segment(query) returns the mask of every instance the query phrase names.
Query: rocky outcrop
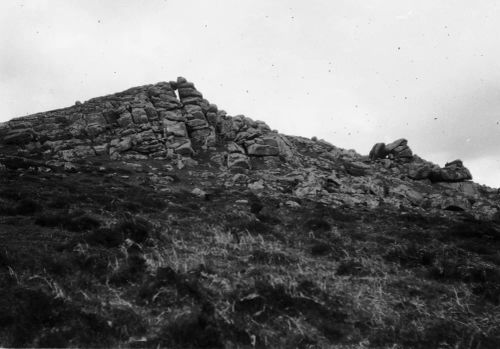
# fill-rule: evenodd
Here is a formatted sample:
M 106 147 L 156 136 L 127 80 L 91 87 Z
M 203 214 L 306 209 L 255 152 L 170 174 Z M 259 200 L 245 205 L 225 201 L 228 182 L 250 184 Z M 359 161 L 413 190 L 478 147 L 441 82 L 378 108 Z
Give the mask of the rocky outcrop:
M 192 83 L 183 78 L 177 80 L 138 87 L 111 95 L 92 99 L 67 108 L 15 119 L 0 125 L 0 170 L 80 172 L 85 165 L 85 161 L 105 163 L 109 160 L 141 166 L 154 162 L 164 168 L 192 171 L 208 170 L 206 178 L 225 186 L 242 186 L 258 194 L 263 192 L 283 202 L 294 202 L 302 204 L 301 200 L 312 200 L 333 206 L 375 208 L 387 205 L 434 212 L 465 211 L 479 216 L 492 217 L 499 213 L 498 192 L 486 192 L 480 186 L 470 181 L 472 175 L 459 159 L 441 168 L 414 155 L 406 139 L 399 139 L 389 144 L 379 143 L 374 145 L 368 156 L 363 156 L 352 150 L 341 149 L 323 140 L 286 136 L 272 130 L 263 121 L 255 121 L 243 115 L 230 116 L 214 104 L 208 102 Z M 150 182 L 160 191 L 169 191 L 171 183 L 151 168 Z
M 36 154 L 47 161 L 63 166 L 65 162 L 69 162 L 89 157 L 108 156 L 112 159 L 140 159 L 179 160 L 185 157 L 192 157 L 203 151 L 215 151 L 219 145 L 228 144 L 238 147 L 238 151 L 230 150 L 225 166 L 250 169 L 251 157 L 273 157 L 280 156 L 285 160 L 296 161 L 294 151 L 284 137 L 272 131 L 264 122 L 256 121 L 242 115 L 233 117 L 228 115 L 214 104 L 210 104 L 196 88 L 194 84 L 181 77 L 175 81 L 165 82 L 133 88 L 116 94 L 92 99 L 83 103 L 78 103 L 71 107 L 15 119 L 0 125 L 0 145 L 4 152 L 11 152 Z

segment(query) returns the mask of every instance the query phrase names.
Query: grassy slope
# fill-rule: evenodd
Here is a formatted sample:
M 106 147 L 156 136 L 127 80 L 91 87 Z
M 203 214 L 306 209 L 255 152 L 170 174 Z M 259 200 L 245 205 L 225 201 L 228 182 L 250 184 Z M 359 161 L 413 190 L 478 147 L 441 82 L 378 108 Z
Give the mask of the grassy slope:
M 56 346 L 205 347 L 330 347 L 334 344 L 341 348 L 387 347 L 422 348 L 499 348 L 500 341 L 500 227 L 493 223 L 472 221 L 458 215 L 453 218 L 425 217 L 388 208 L 373 210 L 331 208 L 304 199 L 298 209 L 282 206 L 277 198 L 256 196 L 244 187 L 220 188 L 214 178 L 205 178 L 201 184 L 199 173 L 175 170 L 168 173 L 174 180 L 167 191 L 156 190 L 146 174 L 117 167 L 98 172 L 98 164 L 81 173 L 64 175 L 8 171 L 0 179 L 0 346 Z M 210 193 L 205 199 L 192 195 L 189 189 L 202 184 Z

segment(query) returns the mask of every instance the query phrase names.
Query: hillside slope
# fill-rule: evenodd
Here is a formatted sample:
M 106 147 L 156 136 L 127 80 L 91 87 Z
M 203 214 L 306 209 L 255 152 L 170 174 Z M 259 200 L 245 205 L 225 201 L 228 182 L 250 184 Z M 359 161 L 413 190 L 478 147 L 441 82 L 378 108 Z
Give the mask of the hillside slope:
M 473 183 L 469 171 L 457 159 L 441 168 L 414 155 L 404 138 L 389 144 L 376 143 L 367 157 L 322 141 L 283 135 L 261 122 L 242 116 L 230 116 L 206 100 L 193 84 L 180 77 L 175 81 L 138 87 L 62 109 L 19 118 L 0 125 L 0 346 L 17 347 L 119 346 L 126 347 L 327 348 L 498 348 L 500 344 L 500 200 L 497 190 Z

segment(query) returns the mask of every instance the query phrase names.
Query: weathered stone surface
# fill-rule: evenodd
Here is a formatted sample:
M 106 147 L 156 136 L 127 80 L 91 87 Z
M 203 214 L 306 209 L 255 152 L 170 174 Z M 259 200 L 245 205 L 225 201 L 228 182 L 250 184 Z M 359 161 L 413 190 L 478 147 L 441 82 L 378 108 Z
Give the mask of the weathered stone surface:
M 163 119 L 167 119 L 173 121 L 180 121 L 184 122 L 186 121 L 186 117 L 183 115 L 182 114 L 180 110 L 175 110 L 171 111 L 161 111 L 160 114 L 160 118 Z
M 192 131 L 191 130 L 190 136 L 193 143 L 199 146 L 206 146 L 208 142 L 209 144 L 210 142 L 210 146 L 213 145 L 214 141 L 213 137 L 211 137 L 213 132 L 209 127 L 205 127 L 205 128 L 196 129 Z M 209 137 L 212 140 L 208 141 Z
M 117 122 L 121 128 L 125 127 L 133 123 L 132 114 L 128 113 L 130 112 L 126 112 L 122 114 L 121 114 L 119 118 L 118 117 Z
M 207 128 L 208 126 L 208 124 L 206 120 L 202 119 L 191 119 L 193 120 L 188 120 L 186 123 L 189 128 L 194 130 L 196 129 Z
M 244 148 L 237 144 L 238 143 L 233 142 L 229 142 L 227 145 L 227 149 L 229 153 L 240 153 L 245 154 L 245 152 Z
M 101 155 L 108 154 L 109 150 L 109 145 L 107 144 L 102 144 L 104 145 L 99 145 L 93 146 L 94 151 L 96 154 L 97 155 Z
M 188 135 L 186 126 L 184 122 L 180 122 L 172 121 L 165 119 L 163 123 L 164 128 L 165 136 L 169 136 L 171 135 L 179 137 L 187 137 Z
M 470 203 L 467 199 L 456 196 L 457 197 L 447 197 L 443 199 L 440 203 L 440 205 L 443 210 L 456 211 L 469 211 L 471 207 Z
M 390 188 L 390 193 L 394 194 L 399 195 L 403 198 L 409 200 L 412 204 L 416 205 L 420 205 L 423 201 L 424 199 L 424 195 L 413 188 L 409 186 L 404 184 L 401 184 L 393 188 Z
M 259 144 L 255 143 L 248 146 L 247 151 L 248 154 L 254 156 L 275 156 L 279 155 L 279 149 L 277 146 L 273 146 L 265 144 Z
M 400 158 L 410 158 L 414 155 L 413 154 L 410 148 L 408 147 L 402 149 L 397 151 L 396 156 Z
M 126 137 L 122 139 L 115 139 L 110 142 L 110 153 L 114 153 L 116 152 L 120 153 L 128 150 L 132 148 L 132 137 Z
M 294 195 L 300 198 L 312 197 L 316 197 L 322 193 L 324 189 L 325 184 L 325 180 L 316 174 L 315 171 L 309 170 L 306 177 L 302 175 L 296 175 L 296 179 L 299 181 L 299 185 L 297 187 L 294 191 Z
M 194 151 L 191 144 L 191 141 L 187 140 L 186 142 L 175 148 L 175 153 L 185 156 L 192 156 L 194 153 Z
M 232 153 L 228 154 L 227 162 L 227 166 L 230 168 L 234 168 L 236 167 L 240 168 L 249 169 L 250 167 L 250 163 L 248 158 L 246 155 L 239 153 Z
M 105 126 L 99 123 L 91 123 L 90 125 L 89 123 L 85 129 L 86 134 L 91 138 L 94 138 L 105 131 Z
M 185 87 L 183 88 L 179 88 L 178 91 L 179 95 L 181 99 L 184 98 L 193 97 L 202 98 L 203 96 L 201 93 L 194 88 Z
M 391 153 L 392 152 L 398 147 L 403 147 L 407 146 L 407 140 L 402 138 L 401 138 L 385 146 L 385 150 L 387 153 Z
M 203 111 L 201 107 L 197 105 L 187 105 L 183 107 L 185 111 L 188 119 L 198 119 L 205 120 L 205 117 Z
M 4 136 L 2 142 L 5 144 L 22 145 L 28 143 L 34 139 L 34 133 L 32 129 L 28 128 L 24 128 L 19 129 L 16 129 L 9 132 Z
M 478 198 L 480 195 L 480 186 L 476 183 L 469 181 L 465 181 L 463 182 L 440 182 L 439 185 L 440 186 L 444 188 L 452 189 L 460 193 L 469 198 Z
M 430 176 L 433 170 L 433 167 L 429 165 L 423 164 L 415 164 L 408 169 L 408 177 L 415 180 L 421 180 L 430 178 Z
M 81 159 L 89 156 L 93 156 L 95 155 L 95 151 L 92 147 L 87 145 L 88 146 L 82 145 L 84 146 L 76 146 L 75 148 L 61 151 L 59 153 L 60 158 L 66 161 L 70 162 L 76 159 Z
M 132 111 L 132 118 L 134 122 L 134 123 L 139 124 L 147 123 L 149 121 L 145 110 L 141 108 L 133 108 Z
M 363 163 L 358 161 L 353 161 L 355 162 L 346 162 L 344 165 L 347 172 L 348 173 L 353 176 L 364 176 L 368 174 L 371 168 L 369 165 Z

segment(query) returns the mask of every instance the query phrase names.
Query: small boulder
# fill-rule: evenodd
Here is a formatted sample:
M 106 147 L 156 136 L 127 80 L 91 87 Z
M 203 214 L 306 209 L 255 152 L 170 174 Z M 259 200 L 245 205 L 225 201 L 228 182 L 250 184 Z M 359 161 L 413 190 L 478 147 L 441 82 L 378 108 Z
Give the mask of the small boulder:
M 207 193 L 199 188 L 194 188 L 191 192 L 192 194 L 201 198 L 205 198 L 207 195 Z
M 259 180 L 251 183 L 250 183 L 247 185 L 250 190 L 255 191 L 262 190 L 266 187 L 264 187 L 264 183 L 262 179 Z

